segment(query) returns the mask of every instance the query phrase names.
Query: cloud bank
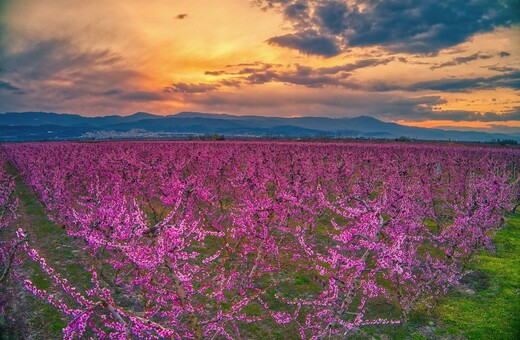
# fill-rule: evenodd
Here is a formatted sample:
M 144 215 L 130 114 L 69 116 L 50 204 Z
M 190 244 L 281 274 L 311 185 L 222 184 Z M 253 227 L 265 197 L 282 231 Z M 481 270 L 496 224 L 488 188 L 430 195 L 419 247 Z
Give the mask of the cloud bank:
M 350 47 L 383 46 L 387 51 L 410 53 L 436 53 L 443 49 L 460 44 L 477 33 L 489 32 L 498 27 L 509 27 L 520 22 L 519 10 L 520 6 L 518 0 L 474 0 L 470 1 L 450 0 L 441 1 L 433 0 L 358 0 L 354 1 L 304 0 L 257 0 L 256 4 L 267 10 L 275 9 L 283 13 L 284 17 L 292 26 L 294 33 L 270 38 L 269 42 L 280 46 L 299 50 L 303 53 L 329 57 L 339 54 Z

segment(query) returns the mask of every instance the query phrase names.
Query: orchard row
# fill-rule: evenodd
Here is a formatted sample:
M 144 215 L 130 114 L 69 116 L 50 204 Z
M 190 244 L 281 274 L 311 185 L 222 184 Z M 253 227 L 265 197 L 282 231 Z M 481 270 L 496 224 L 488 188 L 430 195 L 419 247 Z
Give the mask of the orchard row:
M 102 338 L 238 338 L 251 336 L 250 324 L 282 328 L 305 339 L 347 334 L 365 325 L 405 323 L 411 310 L 431 306 L 436 297 L 458 283 L 479 250 L 490 247 L 492 234 L 504 224 L 504 211 L 513 210 L 519 197 L 519 150 L 475 147 L 361 143 L 341 144 L 242 142 L 117 142 L 109 143 L 52 143 L 3 145 L 6 155 L 38 195 L 50 217 L 84 248 L 83 260 L 92 275 L 91 290 L 81 291 L 51 269 L 28 241 L 23 230 L 18 230 L 18 238 L 3 246 L 9 251 L 17 241 L 33 261 L 37 261 L 55 284 L 49 291 L 40 290 L 28 279 L 24 279 L 25 287 L 69 315 L 70 323 L 64 330 L 65 339 L 87 335 Z M 13 218 L 15 204 L 12 181 L 0 171 L 2 213 L 0 223 Z M 9 257 L 2 252 L 3 263 Z

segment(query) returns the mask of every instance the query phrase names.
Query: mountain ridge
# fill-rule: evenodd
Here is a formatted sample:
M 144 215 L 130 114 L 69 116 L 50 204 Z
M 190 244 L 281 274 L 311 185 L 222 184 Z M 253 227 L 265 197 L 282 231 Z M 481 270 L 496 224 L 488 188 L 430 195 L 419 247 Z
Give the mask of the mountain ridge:
M 183 138 L 187 136 L 217 134 L 232 138 L 270 138 L 274 137 L 287 138 L 382 138 L 389 139 L 402 137 L 413 139 L 428 140 L 485 141 L 510 139 L 520 142 L 520 135 L 474 131 L 448 130 L 407 126 L 391 122 L 385 122 L 370 116 L 332 118 L 326 117 L 274 117 L 249 115 L 241 116 L 187 111 L 163 116 L 145 112 L 137 112 L 128 116 L 113 115 L 96 117 L 88 117 L 70 113 L 36 112 L 10 112 L 0 113 L 0 141 L 83 139 L 110 139 L 111 131 L 115 138 L 133 138 L 138 139 L 153 138 L 154 134 L 159 138 Z

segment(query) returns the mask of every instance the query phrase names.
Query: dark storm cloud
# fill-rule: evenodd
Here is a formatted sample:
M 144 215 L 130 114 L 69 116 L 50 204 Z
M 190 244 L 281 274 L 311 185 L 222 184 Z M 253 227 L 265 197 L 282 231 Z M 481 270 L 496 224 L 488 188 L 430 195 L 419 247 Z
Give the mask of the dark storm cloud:
M 425 116 L 430 120 L 449 120 L 457 122 L 468 121 L 490 122 L 495 121 L 509 121 L 520 120 L 520 110 L 516 109 L 513 111 L 499 114 L 494 112 L 489 112 L 482 114 L 476 112 L 466 111 L 454 111 L 456 110 L 448 111 L 433 111 Z
M 316 31 L 310 30 L 303 31 L 293 34 L 289 34 L 281 36 L 277 36 L 269 39 L 268 44 L 295 49 L 307 55 L 316 55 L 326 57 L 331 57 L 340 54 L 340 50 L 333 38 L 318 34 Z
M 203 74 L 208 75 L 217 76 L 221 75 L 226 74 L 226 71 L 220 70 L 218 71 L 205 71 L 205 73 Z
M 459 57 L 452 59 L 449 61 L 432 66 L 431 69 L 436 69 L 451 66 L 455 66 L 463 64 L 467 64 L 467 63 L 475 60 L 484 59 L 490 59 L 494 56 L 488 55 L 483 55 L 479 53 L 474 53 L 474 54 L 467 56 L 463 57 Z
M 306 3 L 297 1 L 289 4 L 285 7 L 284 14 L 285 17 L 291 20 L 298 22 L 304 21 L 308 19 L 308 9 L 309 9 Z
M 228 65 L 230 69 L 224 70 L 210 71 L 206 71 L 205 75 L 221 76 L 222 75 L 233 76 L 233 79 L 222 80 L 211 85 L 216 87 L 229 86 L 236 86 L 250 84 L 263 84 L 273 82 L 307 86 L 312 88 L 330 86 L 342 86 L 343 81 L 353 72 L 359 69 L 389 64 L 395 58 L 385 58 L 373 59 L 360 59 L 355 62 L 331 67 L 314 68 L 297 64 L 284 66 L 278 64 L 258 63 L 250 64 Z M 199 84 L 195 84 L 191 86 L 196 86 Z
M 205 75 L 219 76 L 222 75 L 243 75 L 261 72 L 276 68 L 282 67 L 284 65 L 279 64 L 265 63 L 257 62 L 255 63 L 246 63 L 231 65 L 226 65 L 226 70 L 209 71 L 205 71 Z
M 520 71 L 514 70 L 515 71 L 489 77 L 463 78 L 447 78 L 418 82 L 407 85 L 385 82 L 386 81 L 354 82 L 346 82 L 341 85 L 350 89 L 371 92 L 378 92 L 401 91 L 409 92 L 428 91 L 453 92 L 470 92 L 475 90 L 503 88 L 510 88 L 516 90 L 520 90 Z
M 7 49 L 2 50 L 0 54 L 0 64 L 2 68 L 2 81 L 18 88 L 17 92 L 0 90 L 0 111 L 32 109 L 63 110 L 90 105 L 98 107 L 116 107 L 130 101 L 143 102 L 161 100 L 160 94 L 139 91 L 135 85 L 147 76 L 135 70 L 126 67 L 121 56 L 108 49 L 81 48 L 75 43 L 72 37 L 58 39 L 35 41 L 26 41 L 25 49 L 14 51 Z M 13 93 L 21 94 L 23 89 L 23 96 L 12 96 Z M 119 88 L 113 88 L 116 83 Z M 3 88 L 8 87 L 4 84 Z
M 292 24 L 295 33 L 269 39 L 270 43 L 295 49 L 307 54 L 314 54 L 328 57 L 336 55 L 347 47 L 382 46 L 391 52 L 420 53 L 436 53 L 441 50 L 464 42 L 476 33 L 489 32 L 498 27 L 507 27 L 520 22 L 520 2 L 516 0 L 481 0 L 471 1 L 449 0 L 357 0 L 350 4 L 346 1 L 312 0 L 257 0 L 256 3 L 265 9 L 275 8 L 281 11 L 287 21 Z
M 363 68 L 376 66 L 381 65 L 385 65 L 394 60 L 394 58 L 379 58 L 377 59 L 373 58 L 371 59 L 363 59 L 359 60 L 354 63 L 350 63 L 331 67 L 325 67 L 316 69 L 316 72 L 322 74 L 335 74 L 339 72 L 351 72 Z
M 312 88 L 323 87 L 327 85 L 337 85 L 340 79 L 341 78 L 317 74 L 312 68 L 299 65 L 295 65 L 296 69 L 291 71 L 282 72 L 270 71 L 253 73 L 246 77 L 245 81 L 250 84 L 262 84 L 270 82 L 277 82 L 289 84 L 301 85 Z
M 480 89 L 493 89 L 501 87 L 514 89 L 516 90 L 520 90 L 520 70 L 512 72 L 490 77 L 464 78 L 444 79 L 420 82 L 407 86 L 403 89 L 410 91 L 433 90 L 447 92 L 465 92 Z
M 211 84 L 201 83 L 196 84 L 180 83 L 174 83 L 169 86 L 164 88 L 164 92 L 183 93 L 187 94 L 204 93 L 210 91 L 215 90 L 219 87 Z
M 50 79 L 62 72 L 80 71 L 93 65 L 103 66 L 111 66 L 121 60 L 121 58 L 108 49 L 89 51 L 82 51 L 74 47 L 69 40 L 63 39 L 54 39 L 35 43 L 31 48 L 15 53 L 5 53 L 0 56 L 0 65 L 2 65 L 3 73 L 16 73 L 20 75 L 25 79 L 36 80 Z
M 23 94 L 23 91 L 19 88 L 13 85 L 9 82 L 4 81 L 0 80 L 0 91 L 6 91 L 17 94 Z
M 487 69 L 498 72 L 511 72 L 516 71 L 519 69 L 507 66 L 488 66 Z
M 223 87 L 240 87 L 242 84 L 242 79 L 236 78 L 238 79 L 222 79 L 213 83 L 185 83 L 181 82 L 177 83 L 173 83 L 169 86 L 163 88 L 163 92 L 177 93 L 188 94 L 199 94 L 214 91 L 219 89 Z M 208 73 L 210 74 L 213 72 Z
M 431 63 L 423 61 L 417 60 L 412 60 L 408 58 L 404 57 L 398 57 L 397 60 L 402 63 L 406 64 L 417 65 L 430 65 Z
M 228 64 L 225 66 L 226 68 L 239 67 L 245 67 L 258 66 L 263 64 L 265 63 L 258 61 L 254 61 L 256 62 L 246 63 L 232 64 Z
M 346 3 L 338 2 L 331 1 L 323 5 L 318 6 L 315 11 L 316 15 L 319 19 L 322 26 L 327 29 L 330 33 L 335 34 L 341 34 L 344 30 L 348 28 L 344 18 L 347 14 L 348 10 Z
M 368 82 L 349 80 L 350 73 L 358 69 L 385 65 L 395 60 L 393 57 L 384 59 L 363 59 L 356 62 L 333 67 L 313 68 L 296 64 L 292 70 L 266 69 L 260 69 L 245 71 L 241 70 L 231 74 L 240 75 L 233 79 L 241 85 L 250 84 L 264 84 L 274 82 L 306 86 L 312 88 L 317 88 L 329 86 L 361 91 L 376 92 L 402 91 L 407 92 L 430 91 L 453 92 L 469 92 L 474 90 L 502 88 L 520 89 L 520 70 L 505 68 L 494 68 L 494 70 L 511 71 L 496 76 L 469 78 L 445 78 L 418 82 L 406 85 L 384 81 L 368 81 Z M 217 83 L 211 89 L 227 85 Z
M 124 100 L 140 102 L 143 101 L 158 101 L 163 100 L 163 96 L 161 94 L 153 92 L 141 91 L 134 91 L 136 92 L 131 92 L 122 94 L 117 97 Z
M 489 122 L 494 121 L 509 121 L 513 120 L 520 121 L 520 107 L 516 107 L 513 111 L 500 114 L 499 114 L 492 112 L 485 113 L 480 120 Z
M 237 79 L 225 79 L 220 81 L 217 83 L 221 86 L 232 87 L 236 87 L 236 88 L 240 87 L 241 83 L 241 81 Z
M 124 92 L 120 89 L 110 89 L 106 91 L 104 91 L 102 92 L 97 95 L 104 96 L 108 96 L 108 97 L 122 94 Z

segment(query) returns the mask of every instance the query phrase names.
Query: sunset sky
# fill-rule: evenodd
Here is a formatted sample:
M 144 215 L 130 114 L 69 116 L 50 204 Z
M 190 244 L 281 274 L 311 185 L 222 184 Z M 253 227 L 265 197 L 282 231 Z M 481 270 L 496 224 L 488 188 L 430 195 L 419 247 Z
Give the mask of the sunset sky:
M 0 112 L 17 111 L 46 111 L 76 113 L 89 116 L 114 114 L 127 115 L 139 111 L 166 114 L 188 111 L 275 116 L 313 116 L 346 117 L 369 115 L 383 120 L 418 126 L 453 128 L 483 128 L 495 131 L 520 131 L 520 0 L 359 0 L 335 1 L 313 0 L 94 0 L 84 1 L 62 0 L 0 0 Z

